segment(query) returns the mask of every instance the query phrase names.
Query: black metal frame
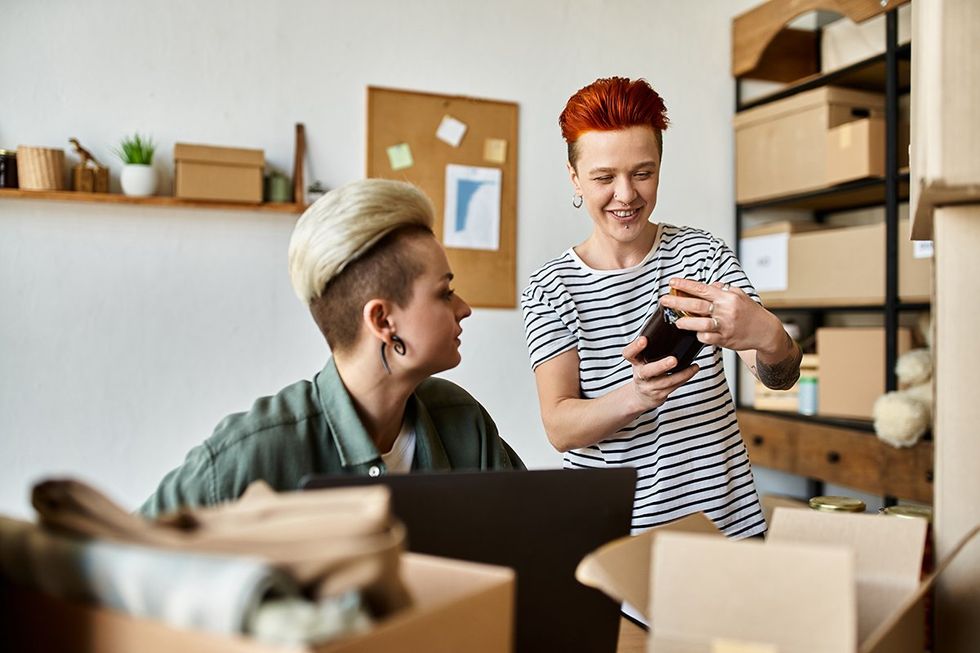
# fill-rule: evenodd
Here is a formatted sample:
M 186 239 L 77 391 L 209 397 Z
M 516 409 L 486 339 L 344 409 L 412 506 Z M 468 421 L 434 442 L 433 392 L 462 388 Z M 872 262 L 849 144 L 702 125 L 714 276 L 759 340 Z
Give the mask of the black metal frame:
M 813 315 L 815 322 L 822 321 L 825 312 L 838 311 L 856 312 L 883 311 L 885 336 L 885 391 L 895 390 L 898 386 L 895 371 L 899 312 L 928 309 L 928 304 L 899 302 L 898 293 L 898 220 L 901 181 L 908 182 L 908 173 L 899 174 L 898 165 L 899 95 L 909 88 L 900 88 L 899 60 L 910 58 L 911 46 L 898 46 L 898 8 L 885 11 L 885 53 L 830 73 L 802 81 L 783 90 L 746 103 L 742 101 L 741 79 L 735 79 L 735 113 L 791 96 L 801 92 L 847 79 L 851 75 L 885 61 L 885 124 L 886 134 L 884 191 L 886 256 L 884 304 L 868 306 L 799 307 L 772 310 L 776 312 L 805 312 Z M 849 184 L 767 201 L 735 205 L 736 254 L 741 257 L 741 236 L 745 212 L 765 207 L 780 206 L 878 185 L 881 180 L 864 180 Z M 869 423 L 801 416 L 797 419 L 834 425 L 843 425 L 860 430 L 874 431 Z M 807 479 L 810 496 L 823 493 L 823 481 Z M 734 381 L 736 407 L 748 410 L 740 402 L 740 373 L 736 373 Z M 814 211 L 815 219 L 822 220 L 827 213 L 842 209 L 821 210 Z M 896 503 L 896 497 L 884 496 L 885 506 Z M 870 205 L 847 205 L 848 210 Z M 881 206 L 880 201 L 869 206 Z M 792 419 L 798 416 L 785 415 Z

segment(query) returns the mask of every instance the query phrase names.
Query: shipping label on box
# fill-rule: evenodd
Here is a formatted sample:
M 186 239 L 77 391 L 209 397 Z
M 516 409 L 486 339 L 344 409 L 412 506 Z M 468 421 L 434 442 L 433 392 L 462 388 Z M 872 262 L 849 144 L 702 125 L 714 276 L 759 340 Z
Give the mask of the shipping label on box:
M 789 268 L 788 255 L 790 234 L 785 232 L 775 234 L 743 238 L 740 247 L 741 263 L 744 271 L 755 288 L 757 292 L 774 291 L 783 291 L 788 289 L 788 272 Z

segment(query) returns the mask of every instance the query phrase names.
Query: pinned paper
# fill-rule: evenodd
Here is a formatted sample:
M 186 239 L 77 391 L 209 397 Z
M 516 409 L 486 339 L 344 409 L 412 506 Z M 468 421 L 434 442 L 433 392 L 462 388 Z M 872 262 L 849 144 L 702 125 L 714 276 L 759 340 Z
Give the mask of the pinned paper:
M 458 147 L 462 139 L 468 128 L 466 124 L 448 115 L 445 114 L 437 130 L 436 135 L 439 139 L 454 147 Z
M 387 148 L 387 153 L 392 170 L 399 170 L 412 167 L 414 163 L 410 147 L 407 143 L 401 143 Z
M 484 145 L 484 152 L 483 156 L 485 160 L 493 163 L 502 164 L 506 162 L 507 145 L 507 141 L 503 139 L 487 138 Z
M 449 247 L 489 250 L 498 250 L 500 239 L 500 212 L 502 171 L 498 168 L 476 167 L 451 164 L 446 166 L 445 209 L 443 227 L 443 243 Z

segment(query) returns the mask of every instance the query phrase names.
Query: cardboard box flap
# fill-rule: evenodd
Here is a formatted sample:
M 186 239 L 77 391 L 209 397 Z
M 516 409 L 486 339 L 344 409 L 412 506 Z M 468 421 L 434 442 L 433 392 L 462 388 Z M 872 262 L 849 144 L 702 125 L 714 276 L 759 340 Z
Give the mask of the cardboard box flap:
M 737 113 L 733 119 L 733 125 L 736 130 L 810 109 L 826 105 L 846 106 L 867 109 L 874 113 L 884 113 L 884 98 L 882 94 L 839 87 L 827 86 L 796 94 L 788 98 Z
M 855 555 L 855 568 L 859 641 L 863 641 L 903 603 L 916 589 L 919 583 L 927 526 L 926 520 L 889 518 L 871 514 L 836 514 L 776 508 L 767 538 L 768 542 L 791 544 L 796 543 L 841 545 L 851 549 Z
M 696 513 L 637 535 L 624 537 L 606 544 L 584 557 L 577 567 L 575 574 L 577 580 L 586 586 L 598 589 L 617 601 L 626 601 L 639 610 L 643 616 L 649 620 L 650 616 L 649 602 L 650 570 L 655 538 L 663 532 L 687 532 L 722 535 L 716 526 L 702 513 Z
M 956 558 L 965 547 L 972 542 L 980 544 L 980 523 L 965 535 L 928 578 L 919 584 L 918 588 L 910 595 L 906 597 L 899 607 L 885 620 L 862 642 L 859 653 L 893 653 L 897 651 L 904 651 L 909 648 L 909 642 L 921 642 L 922 622 L 918 618 L 921 614 L 916 609 L 926 594 L 930 592 L 936 580 Z M 920 521 L 922 520 L 900 520 L 896 521 Z
M 208 145 L 181 143 L 176 143 L 174 147 L 174 160 L 225 165 L 255 167 L 264 167 L 264 150 L 227 147 Z
M 856 601 L 854 581 L 854 554 L 843 547 L 820 545 L 765 543 L 754 541 L 733 541 L 696 534 L 664 533 L 658 539 L 654 553 L 652 599 L 656 614 L 651 632 L 651 650 L 656 650 L 660 641 L 712 641 L 720 639 L 771 645 L 781 652 L 854 651 L 857 647 Z

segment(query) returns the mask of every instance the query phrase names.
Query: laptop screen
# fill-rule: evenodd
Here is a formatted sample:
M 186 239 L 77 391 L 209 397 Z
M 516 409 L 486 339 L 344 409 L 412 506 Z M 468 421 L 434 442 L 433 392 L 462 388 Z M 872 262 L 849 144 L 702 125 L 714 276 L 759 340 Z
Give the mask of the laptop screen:
M 517 572 L 515 650 L 519 653 L 550 651 L 589 651 L 613 653 L 616 648 L 619 624 L 619 606 L 600 592 L 580 584 L 573 575 L 583 556 L 605 543 L 628 534 L 636 479 L 635 469 L 628 468 L 592 470 L 557 470 L 415 473 L 374 478 L 361 476 L 314 476 L 303 479 L 301 489 L 317 489 L 381 483 L 391 488 L 392 511 L 406 526 L 409 551 L 511 567 Z

